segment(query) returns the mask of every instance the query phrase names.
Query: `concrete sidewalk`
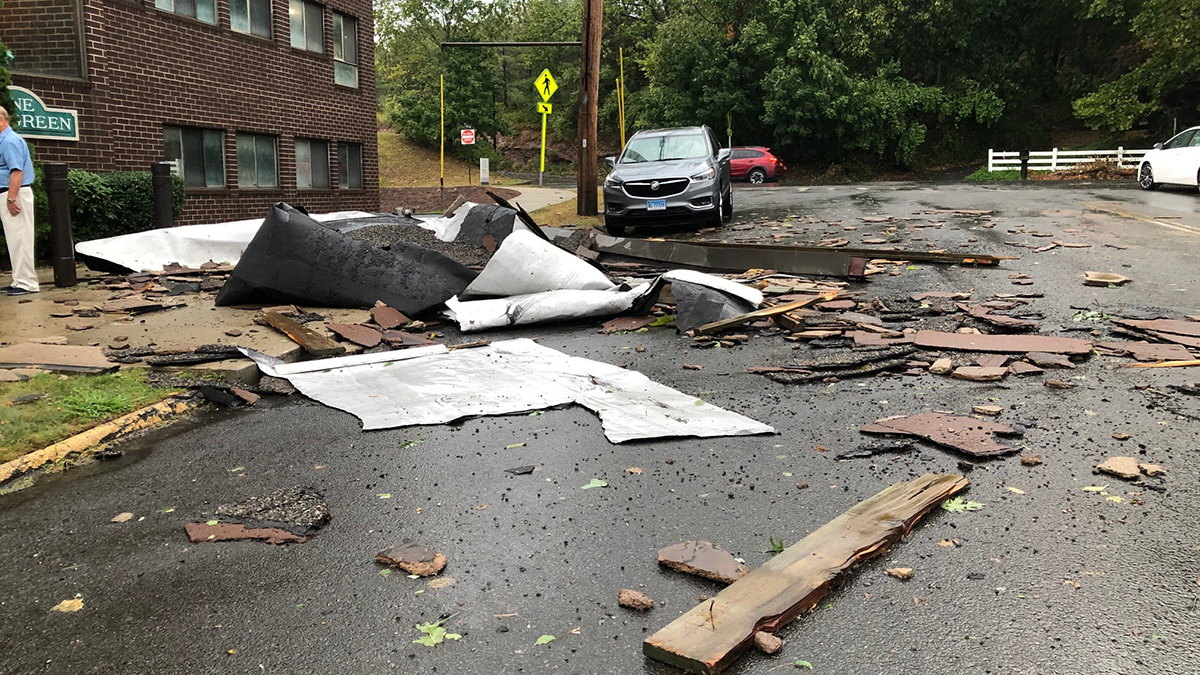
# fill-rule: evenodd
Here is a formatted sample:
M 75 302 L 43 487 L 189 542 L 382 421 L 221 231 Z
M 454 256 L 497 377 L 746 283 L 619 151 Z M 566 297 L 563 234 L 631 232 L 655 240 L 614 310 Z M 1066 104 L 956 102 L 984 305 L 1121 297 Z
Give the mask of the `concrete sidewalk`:
M 63 337 L 67 344 L 107 347 L 118 337 L 127 337 L 129 347 L 190 348 L 211 344 L 224 344 L 250 348 L 287 361 L 298 360 L 303 350 L 283 334 L 253 322 L 259 311 L 214 306 L 214 293 L 201 292 L 170 297 L 187 302 L 185 306 L 133 316 L 123 313 L 101 313 L 99 317 L 89 318 L 76 316 L 56 317 L 50 314 L 97 309 L 116 292 L 99 287 L 100 280 L 117 280 L 122 278 L 91 272 L 81 265 L 78 269 L 79 285 L 69 288 L 55 288 L 50 268 L 38 269 L 41 293 L 16 297 L 0 296 L 0 314 L 6 318 L 0 325 L 0 345 L 25 343 L 35 339 Z M 258 378 L 257 367 L 248 359 L 234 359 L 174 369 L 220 374 L 227 382 L 252 383 Z M 331 322 L 354 323 L 365 321 L 370 313 L 365 309 L 301 308 L 319 313 Z M 240 331 L 240 335 L 230 336 L 225 331 Z M 76 301 L 78 305 L 66 305 L 63 301 Z M 141 363 L 125 367 L 147 367 Z

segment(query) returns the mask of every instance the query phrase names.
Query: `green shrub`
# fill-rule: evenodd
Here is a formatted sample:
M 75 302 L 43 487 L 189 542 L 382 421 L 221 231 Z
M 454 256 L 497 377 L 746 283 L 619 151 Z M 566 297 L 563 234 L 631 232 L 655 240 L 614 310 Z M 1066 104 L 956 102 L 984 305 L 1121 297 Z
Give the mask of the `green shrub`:
M 72 169 L 68 174 L 68 190 L 72 209 L 71 220 L 74 241 L 79 242 L 154 229 L 154 206 L 152 177 L 150 172 L 92 172 Z M 48 201 L 44 183 L 44 163 L 34 160 L 35 180 L 32 186 L 35 202 L 35 253 L 41 261 L 51 258 L 51 245 Z M 172 175 L 172 208 L 175 219 L 181 215 L 185 196 L 185 184 L 180 177 Z M 7 255 L 7 247 L 0 232 L 0 259 L 6 267 L 10 267 Z
M 154 229 L 154 206 L 152 177 L 149 172 L 118 172 L 98 173 L 72 169 L 68 174 L 69 191 L 72 210 L 72 225 L 75 241 L 85 241 Z M 180 217 L 185 195 L 185 187 L 182 178 L 173 175 L 172 211 L 175 218 Z

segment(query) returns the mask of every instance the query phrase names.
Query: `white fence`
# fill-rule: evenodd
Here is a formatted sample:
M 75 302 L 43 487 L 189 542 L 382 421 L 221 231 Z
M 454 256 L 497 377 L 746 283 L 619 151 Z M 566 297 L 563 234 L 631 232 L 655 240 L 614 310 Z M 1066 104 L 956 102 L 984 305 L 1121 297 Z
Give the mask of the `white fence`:
M 1034 171 L 1053 171 L 1069 169 L 1082 165 L 1101 161 L 1114 162 L 1121 167 L 1134 168 L 1148 150 L 1142 149 L 1127 149 L 1120 147 L 1114 150 L 1060 151 L 1057 147 L 1050 151 L 1030 151 L 1029 156 L 1029 170 Z M 988 149 L 988 172 L 1021 169 L 1020 151 L 996 151 Z

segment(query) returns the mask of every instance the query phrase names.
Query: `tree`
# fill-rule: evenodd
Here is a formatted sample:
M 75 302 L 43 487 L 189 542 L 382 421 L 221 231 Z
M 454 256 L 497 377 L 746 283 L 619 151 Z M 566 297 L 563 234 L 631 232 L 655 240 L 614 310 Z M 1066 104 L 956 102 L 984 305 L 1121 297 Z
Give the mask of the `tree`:
M 1094 92 L 1074 101 L 1074 112 L 1091 128 L 1115 131 L 1126 130 L 1150 116 L 1163 118 L 1182 117 L 1186 124 L 1200 118 L 1200 5 L 1193 0 L 1143 0 L 1129 25 L 1136 40 L 1130 47 L 1137 52 L 1136 65 L 1115 79 L 1102 85 Z M 1090 16 L 1108 16 L 1119 21 L 1130 13 L 1130 8 L 1117 0 L 1095 0 L 1090 11 Z

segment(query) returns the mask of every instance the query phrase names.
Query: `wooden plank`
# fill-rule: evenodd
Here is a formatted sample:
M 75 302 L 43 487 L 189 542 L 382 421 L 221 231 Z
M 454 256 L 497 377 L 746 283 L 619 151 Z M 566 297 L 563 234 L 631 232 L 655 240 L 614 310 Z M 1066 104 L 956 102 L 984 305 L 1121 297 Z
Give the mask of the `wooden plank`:
M 334 342 L 290 318 L 275 312 L 264 312 L 263 318 L 270 326 L 283 333 L 303 348 L 310 354 L 317 357 L 324 357 L 340 355 L 345 352 L 345 347 Z
M 1200 366 L 1200 360 L 1186 360 L 1182 361 L 1169 361 L 1154 363 L 1123 364 L 1124 367 L 1135 368 L 1158 368 L 1187 367 Z
M 38 367 L 47 370 L 95 374 L 115 370 L 120 365 L 108 361 L 99 347 L 24 343 L 0 348 L 0 368 Z
M 814 295 L 810 297 L 784 304 L 772 306 L 737 316 L 703 325 L 695 329 L 696 335 L 703 335 L 731 329 L 753 320 L 772 317 L 805 307 L 817 301 L 833 299 L 825 295 Z
M 1200 323 L 1191 321 L 1164 319 L 1152 320 L 1154 321 L 1136 320 L 1119 320 L 1115 322 L 1121 325 L 1154 332 L 1162 332 L 1193 337 L 1200 337 Z
M 718 593 L 714 598 L 703 602 L 645 640 L 642 652 L 647 656 L 691 672 L 714 675 L 730 665 L 751 644 L 756 631 L 774 632 L 814 607 L 837 577 L 859 562 L 882 553 L 907 533 L 923 515 L 970 484 L 962 475 L 927 474 L 911 482 L 895 484 L 855 506 Z
M 1006 335 L 949 333 L 936 331 L 922 330 L 916 333 L 914 339 L 915 344 L 922 347 L 983 352 L 1012 353 L 1043 352 L 1061 354 L 1087 354 L 1091 352 L 1092 343 L 1080 339 L 1035 335 Z

